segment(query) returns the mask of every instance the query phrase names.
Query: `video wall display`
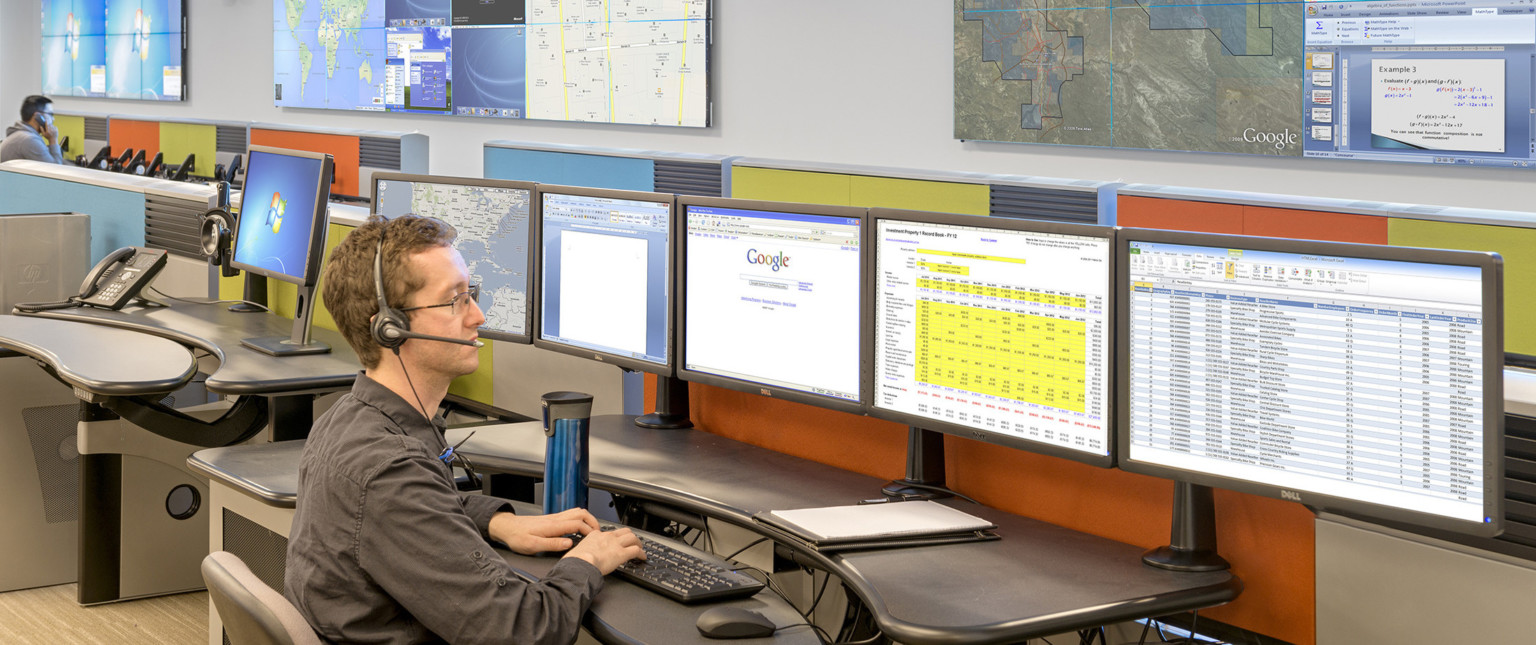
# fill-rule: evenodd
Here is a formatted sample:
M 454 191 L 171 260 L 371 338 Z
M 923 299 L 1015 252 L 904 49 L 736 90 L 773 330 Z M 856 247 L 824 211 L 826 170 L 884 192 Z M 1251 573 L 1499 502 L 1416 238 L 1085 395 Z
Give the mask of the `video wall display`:
M 1425 0 L 1280 3 L 1253 1 L 1231 3 L 1167 2 L 1091 3 L 1066 10 L 1015 0 L 960 0 L 954 14 L 955 138 L 976 140 L 1522 168 L 1536 164 L 1536 131 L 1533 127 L 1533 56 L 1536 52 L 1536 5 L 1529 0 Z
M 274 100 L 276 106 L 434 114 L 503 119 L 532 119 L 698 127 L 709 124 L 708 62 L 710 35 L 710 0 L 620 0 L 600 4 L 573 0 L 274 0 Z
M 185 0 L 42 0 L 42 93 L 46 95 L 165 101 L 179 101 L 185 99 Z

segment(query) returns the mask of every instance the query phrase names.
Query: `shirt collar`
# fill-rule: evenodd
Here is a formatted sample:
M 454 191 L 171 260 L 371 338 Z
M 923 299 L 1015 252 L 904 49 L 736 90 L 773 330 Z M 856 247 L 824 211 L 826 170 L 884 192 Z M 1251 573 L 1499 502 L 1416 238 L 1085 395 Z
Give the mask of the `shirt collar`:
M 352 394 L 360 401 L 378 409 L 399 426 L 407 436 L 415 437 L 431 446 L 445 447 L 442 431 L 446 421 L 440 413 L 429 423 L 417 409 L 395 392 L 371 378 L 364 372 L 359 372 L 352 389 Z

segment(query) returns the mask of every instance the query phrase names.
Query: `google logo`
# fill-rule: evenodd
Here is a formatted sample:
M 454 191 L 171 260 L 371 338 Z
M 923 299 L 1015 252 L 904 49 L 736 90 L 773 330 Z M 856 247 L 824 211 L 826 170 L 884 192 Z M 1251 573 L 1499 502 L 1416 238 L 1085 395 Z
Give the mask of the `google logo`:
M 790 259 L 781 252 L 776 255 L 767 255 L 759 253 L 755 248 L 747 251 L 747 260 L 749 264 L 761 264 L 770 265 L 771 269 L 776 272 L 782 267 L 788 268 Z

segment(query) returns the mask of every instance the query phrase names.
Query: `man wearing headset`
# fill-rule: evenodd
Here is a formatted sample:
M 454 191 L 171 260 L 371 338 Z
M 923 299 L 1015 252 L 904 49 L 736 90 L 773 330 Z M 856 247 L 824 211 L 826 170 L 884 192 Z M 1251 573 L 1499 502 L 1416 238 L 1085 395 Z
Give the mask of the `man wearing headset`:
M 324 274 L 323 301 L 365 368 L 350 391 L 315 422 L 301 459 L 296 512 L 288 546 L 284 593 L 322 637 L 333 642 L 408 643 L 569 643 L 575 640 L 582 616 L 607 575 L 623 562 L 643 556 L 637 537 L 626 528 L 602 533 L 592 515 L 582 508 L 546 516 L 517 516 L 505 501 L 482 495 L 459 495 L 452 480 L 451 457 L 436 412 L 453 378 L 476 371 L 479 361 L 474 339 L 484 318 L 461 255 L 450 245 L 456 231 L 439 220 L 408 215 L 385 221 L 375 215 L 333 250 Z M 523 582 L 491 548 L 490 539 L 521 553 L 569 550 L 544 579 L 534 583 Z M 573 547 L 566 534 L 587 536 Z
M 16 159 L 26 159 L 63 164 L 63 157 L 58 132 L 53 122 L 53 109 L 51 99 L 38 95 L 30 95 L 23 100 L 20 112 L 22 119 L 6 129 L 6 137 L 0 144 L 0 163 Z

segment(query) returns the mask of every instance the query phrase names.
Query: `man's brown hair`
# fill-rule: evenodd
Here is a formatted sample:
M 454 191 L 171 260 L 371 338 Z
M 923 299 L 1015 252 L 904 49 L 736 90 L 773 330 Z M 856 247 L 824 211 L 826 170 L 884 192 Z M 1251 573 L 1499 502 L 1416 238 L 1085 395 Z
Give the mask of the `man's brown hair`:
M 423 278 L 410 270 L 407 263 L 411 256 L 434 247 L 451 245 L 457 233 L 452 226 L 440 220 L 412 215 L 404 215 L 388 220 L 375 214 L 347 236 L 331 253 L 323 274 L 322 300 L 324 304 L 365 368 L 372 369 L 378 365 L 382 349 L 373 339 L 370 328 L 371 318 L 379 311 L 374 271 L 374 260 L 381 234 L 384 238 L 382 263 L 383 279 L 388 306 L 398 309 L 410 305 L 410 296 L 424 286 Z

